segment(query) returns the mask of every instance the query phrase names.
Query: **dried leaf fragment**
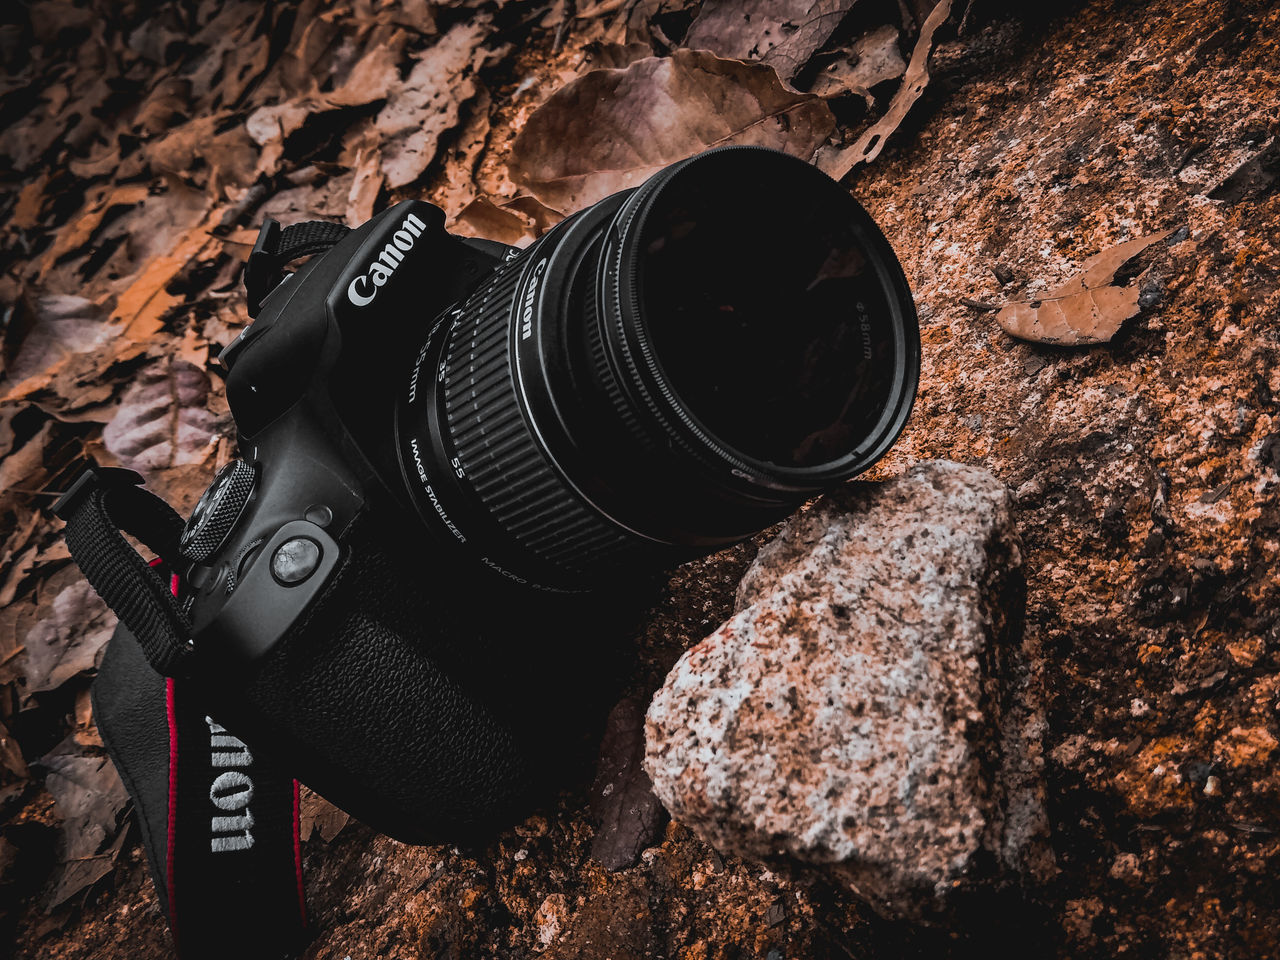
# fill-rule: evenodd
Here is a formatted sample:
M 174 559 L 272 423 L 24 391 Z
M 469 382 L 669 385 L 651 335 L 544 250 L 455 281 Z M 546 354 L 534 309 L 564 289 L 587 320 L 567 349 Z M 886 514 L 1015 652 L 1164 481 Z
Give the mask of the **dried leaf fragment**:
M 211 382 L 204 371 L 181 360 L 159 361 L 140 371 L 134 383 L 126 392 L 115 414 L 103 431 L 103 444 L 124 466 L 141 472 L 203 462 L 212 451 L 219 435 L 217 418 L 206 407 Z
M 644 704 L 631 697 L 622 700 L 610 711 L 601 745 L 596 778 L 592 786 L 590 804 L 598 829 L 592 845 L 591 856 L 612 872 L 632 866 L 645 848 L 655 841 L 667 819 L 667 813 L 653 792 L 652 783 L 642 764 L 644 756 Z
M 125 833 L 119 829 L 119 818 L 128 800 L 128 795 L 114 767 L 106 757 L 86 755 L 71 736 L 38 762 L 49 771 L 44 782 L 63 817 L 62 834 L 62 869 L 49 899 L 50 910 L 111 871 Z
M 821 99 L 786 88 L 771 66 L 718 58 L 709 52 L 680 49 L 667 58 L 652 57 L 639 60 L 622 70 L 597 70 L 586 74 L 557 91 L 532 114 L 511 147 L 510 173 L 512 180 L 547 205 L 568 215 L 620 190 L 637 185 L 664 166 L 714 146 L 729 144 L 767 145 L 808 161 L 836 124 L 833 115 Z
M 706 49 L 725 59 L 756 60 L 772 65 L 783 80 L 791 80 L 825 42 L 854 4 L 854 0 L 706 0 L 685 37 L 684 45 L 691 49 Z
M 96 667 L 101 652 L 115 629 L 116 618 L 85 580 L 79 578 L 59 591 L 50 605 L 41 607 L 39 620 L 27 633 L 25 640 L 25 691 L 27 695 L 55 689 L 74 676 Z
M 887 140 L 922 94 L 929 81 L 928 62 L 936 31 L 949 15 L 953 0 L 941 0 L 925 20 L 901 84 L 884 116 L 862 134 L 852 146 L 843 149 L 825 152 L 818 160 L 818 166 L 836 180 L 843 179 L 858 163 L 870 163 L 878 156 Z
M 1043 297 L 1034 300 L 1006 303 L 995 317 L 1005 331 L 1023 340 L 1059 344 L 1084 344 L 1107 342 L 1114 336 L 1124 321 L 1139 311 L 1140 284 L 1134 283 L 1124 287 L 1110 286 L 1115 273 L 1128 261 L 1148 247 L 1170 235 L 1174 231 L 1169 230 L 1115 245 L 1088 259 L 1080 272 Z
M 899 32 L 897 27 L 887 24 L 861 37 L 850 46 L 846 58 L 835 62 L 818 74 L 810 88 L 810 93 L 827 98 L 853 93 L 861 95 L 870 101 L 869 89 L 882 82 L 902 76 L 907 66 L 898 47 Z

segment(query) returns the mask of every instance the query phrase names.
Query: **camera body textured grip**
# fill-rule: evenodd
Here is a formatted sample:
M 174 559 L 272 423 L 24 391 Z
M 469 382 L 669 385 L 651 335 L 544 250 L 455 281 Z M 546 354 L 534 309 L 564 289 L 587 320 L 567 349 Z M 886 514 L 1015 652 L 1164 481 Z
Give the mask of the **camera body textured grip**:
M 409 843 L 465 837 L 502 819 L 528 792 L 527 759 L 512 733 L 510 719 L 488 705 L 497 687 L 475 683 L 460 652 L 483 644 L 484 638 L 466 636 L 462 626 L 450 622 L 411 573 L 364 537 L 347 553 L 334 579 L 312 609 L 248 675 L 233 685 L 218 677 L 208 691 L 212 703 L 225 704 L 226 725 L 252 746 L 287 758 L 298 779 L 346 811 L 384 833 Z

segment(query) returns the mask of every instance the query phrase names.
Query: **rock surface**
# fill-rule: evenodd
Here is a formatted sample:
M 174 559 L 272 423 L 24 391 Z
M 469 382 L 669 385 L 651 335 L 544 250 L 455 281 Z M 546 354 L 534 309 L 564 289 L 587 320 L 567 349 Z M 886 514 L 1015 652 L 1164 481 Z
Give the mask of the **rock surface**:
M 783 856 L 830 869 L 883 913 L 916 917 L 934 915 L 956 892 L 992 880 L 1043 874 L 1050 861 L 1041 839 L 1047 832 L 1037 733 L 1027 727 L 1039 711 L 1021 641 L 1023 590 L 1020 549 L 1005 485 L 983 469 L 937 460 L 915 466 L 897 480 L 842 489 L 791 520 L 760 553 L 739 586 L 734 616 L 679 660 L 647 711 L 646 766 L 658 794 L 675 817 L 721 851 L 767 861 Z

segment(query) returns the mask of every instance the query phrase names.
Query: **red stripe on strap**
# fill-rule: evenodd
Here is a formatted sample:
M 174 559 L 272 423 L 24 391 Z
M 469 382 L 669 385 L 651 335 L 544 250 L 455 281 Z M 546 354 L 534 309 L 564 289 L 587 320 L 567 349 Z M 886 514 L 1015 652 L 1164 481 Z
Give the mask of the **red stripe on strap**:
M 298 780 L 292 780 L 293 792 L 292 817 L 293 843 L 298 907 L 302 925 L 306 927 L 307 919 L 304 892 L 300 830 L 300 790 Z
M 175 878 L 177 811 L 177 791 L 178 747 L 179 743 L 175 699 L 175 679 L 170 677 L 166 679 L 166 705 L 169 741 L 168 797 L 166 862 L 166 883 L 168 895 L 169 918 L 171 931 L 176 947 L 178 943 Z M 170 587 L 174 597 L 179 593 L 179 578 L 175 573 L 171 578 Z M 153 567 L 160 563 L 158 559 L 152 562 Z

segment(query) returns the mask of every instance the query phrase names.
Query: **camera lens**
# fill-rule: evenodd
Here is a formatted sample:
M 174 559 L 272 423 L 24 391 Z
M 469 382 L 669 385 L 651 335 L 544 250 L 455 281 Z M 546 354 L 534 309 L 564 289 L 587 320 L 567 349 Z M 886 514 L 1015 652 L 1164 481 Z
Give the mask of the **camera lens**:
M 870 218 L 840 185 L 803 161 L 763 148 L 726 146 L 668 167 L 634 190 L 612 196 L 570 218 L 497 269 L 468 300 L 436 321 L 417 356 L 395 418 L 405 480 L 425 521 L 504 577 L 550 589 L 578 589 L 630 571 L 660 567 L 741 539 L 787 515 L 804 499 L 867 468 L 888 449 L 906 422 L 918 379 L 919 339 L 910 294 L 895 256 Z

